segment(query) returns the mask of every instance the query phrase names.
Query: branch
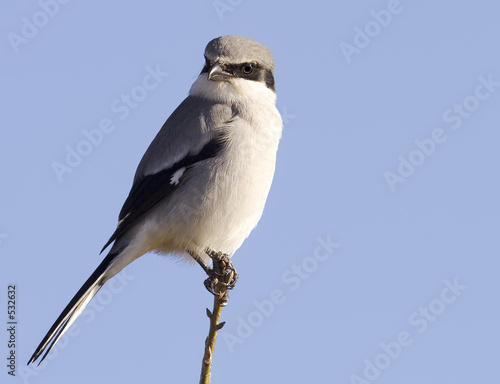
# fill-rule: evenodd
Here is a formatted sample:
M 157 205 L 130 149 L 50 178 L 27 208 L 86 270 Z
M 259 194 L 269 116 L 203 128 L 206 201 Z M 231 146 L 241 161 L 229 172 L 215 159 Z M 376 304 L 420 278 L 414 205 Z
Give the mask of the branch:
M 210 325 L 209 334 L 206 340 L 205 345 L 205 349 L 202 363 L 202 367 L 200 380 L 200 384 L 210 384 L 211 378 L 211 372 L 212 358 L 218 331 L 224 326 L 225 322 L 219 323 L 221 312 L 223 307 L 221 299 L 217 296 L 214 296 L 214 307 L 212 312 L 207 308 L 207 314 L 210 319 Z
M 215 346 L 218 331 L 224 326 L 225 322 L 219 323 L 222 308 L 227 305 L 228 299 L 228 291 L 233 288 L 237 278 L 237 274 L 227 255 L 213 252 L 210 255 L 213 261 L 213 269 L 209 277 L 205 283 L 206 287 L 214 294 L 214 304 L 212 312 L 207 308 L 206 313 L 210 320 L 209 334 L 205 342 L 205 348 L 202 363 L 202 367 L 200 379 L 200 384 L 210 384 L 211 380 L 211 369 L 213 353 Z

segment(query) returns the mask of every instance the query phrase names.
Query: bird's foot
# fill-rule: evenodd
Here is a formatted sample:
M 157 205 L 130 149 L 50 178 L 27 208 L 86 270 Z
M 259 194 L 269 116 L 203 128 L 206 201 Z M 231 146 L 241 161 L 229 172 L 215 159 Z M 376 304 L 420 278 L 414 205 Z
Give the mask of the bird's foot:
M 207 249 L 206 252 L 213 262 L 213 268 L 207 270 L 208 278 L 203 282 L 208 291 L 212 293 L 213 295 L 218 296 L 222 303 L 222 305 L 226 305 L 228 301 L 228 291 L 234 288 L 238 277 L 238 275 L 228 255 L 221 252 L 217 252 Z

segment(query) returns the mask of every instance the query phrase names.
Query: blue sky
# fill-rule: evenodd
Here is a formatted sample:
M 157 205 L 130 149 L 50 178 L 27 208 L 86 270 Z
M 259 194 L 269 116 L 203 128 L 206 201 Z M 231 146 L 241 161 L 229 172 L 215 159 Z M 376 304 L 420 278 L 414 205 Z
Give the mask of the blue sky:
M 151 253 L 139 259 L 105 287 L 43 366 L 25 367 L 28 358 L 66 304 L 103 258 L 98 253 L 115 228 L 118 213 L 129 191 L 138 161 L 165 120 L 183 99 L 201 69 L 205 44 L 214 37 L 228 34 L 242 34 L 264 43 L 275 56 L 278 107 L 285 121 L 274 182 L 261 223 L 232 258 L 241 277 L 221 317 L 227 324 L 218 336 L 213 368 L 213 382 L 275 382 L 449 384 L 485 382 L 497 376 L 500 311 L 498 304 L 498 235 L 500 227 L 499 181 L 500 69 L 498 5 L 495 1 L 457 2 L 452 1 L 274 2 L 236 0 L 167 2 L 71 1 L 42 0 L 38 2 L 17 1 L 1 4 L 1 36 L 0 240 L 2 307 L 7 310 L 7 284 L 16 284 L 16 377 L 10 377 L 4 363 L 0 382 L 47 383 L 171 382 L 192 383 L 198 380 L 208 323 L 204 308 L 212 306 L 212 298 L 203 286 L 202 269 Z M 4 332 L 1 360 L 8 360 L 8 332 Z

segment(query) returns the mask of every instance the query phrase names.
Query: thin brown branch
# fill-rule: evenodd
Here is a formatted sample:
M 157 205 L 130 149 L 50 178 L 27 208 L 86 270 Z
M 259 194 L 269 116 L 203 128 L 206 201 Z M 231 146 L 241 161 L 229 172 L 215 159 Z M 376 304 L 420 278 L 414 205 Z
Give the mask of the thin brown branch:
M 200 384 L 210 384 L 211 380 L 211 370 L 213 354 L 217 337 L 218 331 L 224 326 L 225 322 L 219 322 L 222 310 L 228 301 L 228 291 L 233 288 L 237 278 L 237 274 L 227 255 L 216 252 L 209 254 L 213 261 L 213 268 L 212 275 L 206 280 L 205 284 L 214 295 L 214 303 L 213 310 L 206 309 L 206 313 L 210 320 L 210 324 L 209 333 L 205 343 L 205 348 L 202 363 L 202 367 L 200 379 Z
M 204 354 L 202 363 L 202 367 L 200 380 L 200 384 L 210 384 L 211 378 L 211 374 L 212 358 L 217 336 L 218 330 L 220 330 L 224 324 L 224 322 L 220 323 L 219 322 L 223 306 L 223 302 L 218 295 L 214 295 L 214 305 L 212 313 L 207 308 L 207 314 L 210 319 L 210 327 L 208 336 L 206 340 Z

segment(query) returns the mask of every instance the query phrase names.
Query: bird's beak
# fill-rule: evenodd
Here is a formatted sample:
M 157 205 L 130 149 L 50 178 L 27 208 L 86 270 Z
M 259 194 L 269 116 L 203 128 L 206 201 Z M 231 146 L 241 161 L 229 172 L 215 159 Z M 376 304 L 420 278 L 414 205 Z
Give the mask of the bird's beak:
M 214 64 L 210 70 L 208 75 L 208 79 L 214 81 L 227 81 L 234 76 L 230 73 L 224 71 L 219 65 L 220 64 Z

